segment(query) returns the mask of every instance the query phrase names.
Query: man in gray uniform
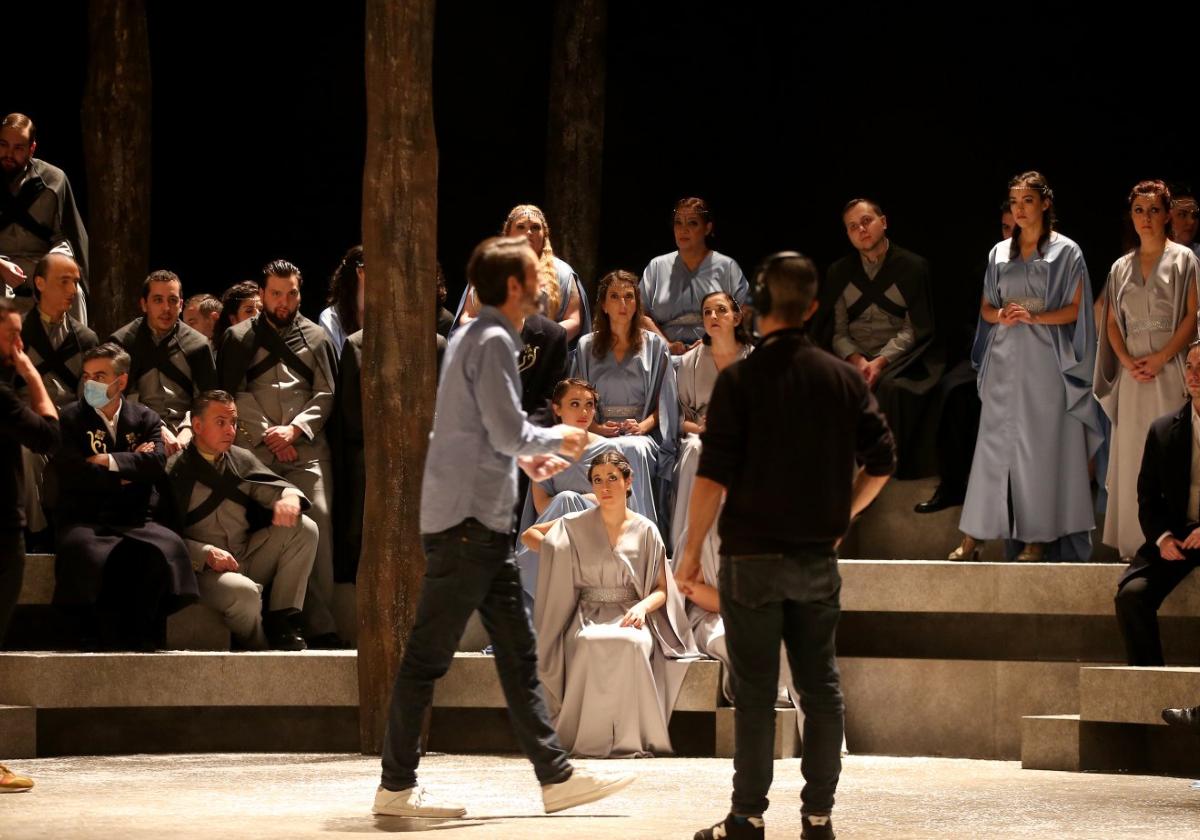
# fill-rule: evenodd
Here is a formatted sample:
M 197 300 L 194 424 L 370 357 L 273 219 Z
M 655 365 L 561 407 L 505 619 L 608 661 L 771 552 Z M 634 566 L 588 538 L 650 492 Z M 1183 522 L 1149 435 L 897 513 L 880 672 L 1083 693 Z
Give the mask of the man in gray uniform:
M 158 270 L 151 273 L 144 282 L 140 302 L 144 315 L 117 330 L 109 339 L 121 345 L 131 357 L 129 398 L 154 410 L 163 420 L 163 444 L 168 457 L 186 447 L 191 435 L 188 413 L 193 399 L 198 393 L 218 387 L 213 351 L 206 337 L 179 320 L 182 304 L 182 288 L 180 278 L 172 271 Z
M 0 264 L 0 280 L 4 281 L 4 293 L 12 297 L 15 289 L 22 286 L 37 264 L 48 252 L 55 251 L 73 257 L 81 268 L 80 292 L 72 302 L 71 315 L 82 323 L 87 324 L 86 287 L 83 279 L 88 272 L 88 240 L 68 179 L 61 169 L 33 157 L 37 147 L 35 126 L 28 116 L 13 112 L 0 121 Z
M 265 266 L 261 283 L 264 310 L 258 316 L 231 327 L 223 336 L 218 354 L 219 374 L 223 389 L 235 394 L 240 419 L 238 444 L 252 451 L 270 469 L 300 489 L 313 505 L 308 512 L 320 531 L 317 554 L 304 607 L 303 624 L 310 647 L 341 646 L 331 609 L 334 588 L 333 567 L 333 534 L 328 489 L 332 480 L 331 454 L 323 427 L 333 414 L 336 358 L 326 330 L 299 313 L 302 279 L 299 269 L 287 260 L 277 260 Z
M 168 468 L 176 525 L 185 539 L 196 572 L 201 601 L 221 613 L 233 634 L 249 649 L 303 650 L 306 646 L 293 622 L 301 612 L 318 542 L 317 524 L 300 512 L 310 504 L 297 488 L 270 472 L 250 451 L 234 445 L 238 424 L 237 403 L 227 391 L 213 390 L 200 393 L 192 405 L 193 438 L 189 446 L 170 461 Z M 263 620 L 261 591 L 271 584 L 270 608 Z
M 96 334 L 69 314 L 78 293 L 79 267 L 74 259 L 64 254 L 52 252 L 41 259 L 33 272 L 38 305 L 23 317 L 21 337 L 27 353 L 38 371 L 49 395 L 57 408 L 61 409 L 77 400 L 84 352 L 98 345 Z M 23 453 L 25 488 L 24 505 L 28 529 L 34 536 L 46 530 L 48 523 L 42 507 L 43 476 L 48 457 L 25 449 Z M 29 403 L 28 390 L 22 382 L 17 393 Z

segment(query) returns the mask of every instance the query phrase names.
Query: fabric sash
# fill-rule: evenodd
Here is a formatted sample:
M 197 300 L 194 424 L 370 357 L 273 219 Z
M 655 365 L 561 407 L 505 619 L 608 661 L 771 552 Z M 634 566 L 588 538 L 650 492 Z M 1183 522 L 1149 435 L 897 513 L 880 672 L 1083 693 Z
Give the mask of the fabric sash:
M 27 179 L 15 196 L 6 189 L 0 189 L 0 230 L 12 224 L 19 225 L 38 237 L 49 242 L 53 240 L 55 235 L 51 228 L 35 219 L 30 212 L 30 208 L 46 187 L 42 179 L 37 176 Z
M 210 515 L 225 501 L 233 501 L 245 508 L 248 514 L 257 507 L 257 503 L 240 489 L 238 477 L 229 466 L 224 472 L 219 471 L 197 452 L 188 452 L 197 479 L 211 490 L 210 495 L 199 505 L 187 513 L 185 520 L 185 528 L 202 521 Z
M 37 352 L 41 359 L 35 367 L 43 377 L 52 372 L 59 378 L 69 391 L 77 391 L 80 377 L 67 366 L 67 361 L 80 352 L 80 346 L 74 330 L 68 329 L 64 340 L 57 349 L 53 348 L 40 317 L 35 313 L 33 317 L 36 323 L 31 323 L 28 334 L 29 346 Z
M 179 345 L 175 331 L 158 343 L 154 342 L 148 323 L 143 320 L 135 336 L 132 355 L 133 359 L 130 374 L 131 388 L 135 390 L 142 375 L 152 370 L 156 370 L 179 385 L 190 395 L 194 395 L 194 385 L 190 376 L 175 365 L 171 359 L 171 345 Z
M 308 382 L 310 388 L 314 386 L 315 378 L 313 370 L 299 358 L 298 351 L 307 345 L 301 331 L 297 329 L 290 330 L 286 342 L 264 317 L 257 320 L 255 326 L 256 338 L 255 347 L 261 347 L 267 351 L 266 357 L 246 370 L 246 381 L 248 385 L 281 362 Z
M 854 278 L 849 281 L 860 293 L 860 297 L 852 304 L 847 307 L 847 314 L 850 321 L 856 320 L 873 304 L 897 318 L 903 318 L 907 313 L 907 309 L 886 296 L 886 292 L 895 286 L 895 283 L 887 284 L 872 282 L 868 280 L 864 281 L 860 278 Z

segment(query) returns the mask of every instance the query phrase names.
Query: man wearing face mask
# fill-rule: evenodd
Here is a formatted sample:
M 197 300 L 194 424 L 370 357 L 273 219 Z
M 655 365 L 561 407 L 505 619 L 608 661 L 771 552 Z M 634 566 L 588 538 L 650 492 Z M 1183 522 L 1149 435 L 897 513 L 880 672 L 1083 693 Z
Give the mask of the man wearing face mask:
M 212 349 L 206 336 L 179 320 L 182 307 L 182 286 L 179 276 L 169 270 L 158 270 L 151 273 L 144 282 L 140 300 L 143 315 L 117 330 L 108 340 L 118 343 L 131 357 L 129 398 L 152 409 L 163 421 L 162 436 L 166 455 L 171 455 L 187 446 L 192 434 L 188 414 L 193 398 L 200 393 L 217 387 L 217 377 Z
M 40 260 L 32 273 L 37 304 L 23 319 L 21 337 L 29 357 L 34 364 L 51 399 L 60 410 L 78 399 L 83 353 L 99 344 L 96 334 L 69 314 L 78 292 L 80 269 L 75 260 L 66 254 L 50 253 Z M 28 550 L 52 549 L 48 524 L 42 505 L 42 485 L 47 456 L 24 449 L 24 505 L 29 535 Z M 23 380 L 18 380 L 18 393 L 28 401 L 28 390 Z
M 199 592 L 187 549 L 179 535 L 152 518 L 151 504 L 155 483 L 165 475 L 161 420 L 153 410 L 122 397 L 129 380 L 130 357 L 118 344 L 106 343 L 83 354 L 83 397 L 61 411 L 62 444 L 50 462 L 47 496 L 53 503 L 57 542 L 55 603 L 80 616 L 84 646 L 123 650 L 153 650 L 163 647 L 166 615 L 196 600 Z
M 320 541 L 305 600 L 302 621 L 308 647 L 341 647 L 342 643 L 330 608 L 334 593 L 333 538 L 330 499 L 333 474 L 325 426 L 333 414 L 338 362 L 327 331 L 299 313 L 302 279 L 299 268 L 285 260 L 276 260 L 265 266 L 261 282 L 263 310 L 258 316 L 231 327 L 223 336 L 218 354 L 218 367 L 222 388 L 235 395 L 239 420 L 238 445 L 252 451 L 268 469 L 298 488 L 313 505 L 306 513 L 318 525 Z

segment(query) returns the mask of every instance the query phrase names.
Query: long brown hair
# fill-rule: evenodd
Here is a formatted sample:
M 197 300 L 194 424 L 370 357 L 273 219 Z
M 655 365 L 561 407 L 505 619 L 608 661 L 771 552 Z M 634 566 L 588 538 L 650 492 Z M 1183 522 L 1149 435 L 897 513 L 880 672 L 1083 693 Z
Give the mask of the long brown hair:
M 355 245 L 346 252 L 331 278 L 327 304 L 335 309 L 346 335 L 356 332 L 361 328 L 358 315 L 358 268 L 363 265 L 363 245 Z
M 601 280 L 598 287 L 595 310 L 593 317 L 593 336 L 592 351 L 594 356 L 599 359 L 604 358 L 613 346 L 615 337 L 607 314 L 604 310 L 604 302 L 610 288 L 617 283 L 628 283 L 634 291 L 635 311 L 631 319 L 629 340 L 632 351 L 636 353 L 640 351 L 642 343 L 642 325 L 643 309 L 637 277 L 627 270 L 618 269 L 607 273 Z

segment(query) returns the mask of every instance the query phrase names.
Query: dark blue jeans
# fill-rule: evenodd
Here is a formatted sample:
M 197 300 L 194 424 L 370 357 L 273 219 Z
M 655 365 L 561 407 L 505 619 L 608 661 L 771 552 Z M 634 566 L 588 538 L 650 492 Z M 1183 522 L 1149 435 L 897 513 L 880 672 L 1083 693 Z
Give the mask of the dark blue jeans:
M 519 571 L 512 553 L 512 535 L 492 531 L 472 517 L 446 531 L 422 536 L 427 567 L 414 625 L 393 688 L 382 758 L 382 787 L 393 791 L 415 787 L 423 719 L 432 699 L 435 682 L 448 671 L 470 615 L 478 609 L 494 648 L 495 662 L 518 743 L 533 764 L 538 781 L 543 785 L 565 781 L 573 770 L 549 720 L 537 671 L 536 643 L 529 615 L 524 606 Z
M 840 773 L 844 720 L 844 707 L 835 655 L 835 633 L 840 614 L 840 577 L 835 556 L 819 554 L 722 555 L 719 588 L 735 702 L 735 747 L 732 813 L 747 816 L 761 816 L 769 805 L 767 794 L 772 783 L 779 645 L 784 642 L 805 717 L 801 770 L 806 782 L 801 794 L 803 814 L 830 814 Z

